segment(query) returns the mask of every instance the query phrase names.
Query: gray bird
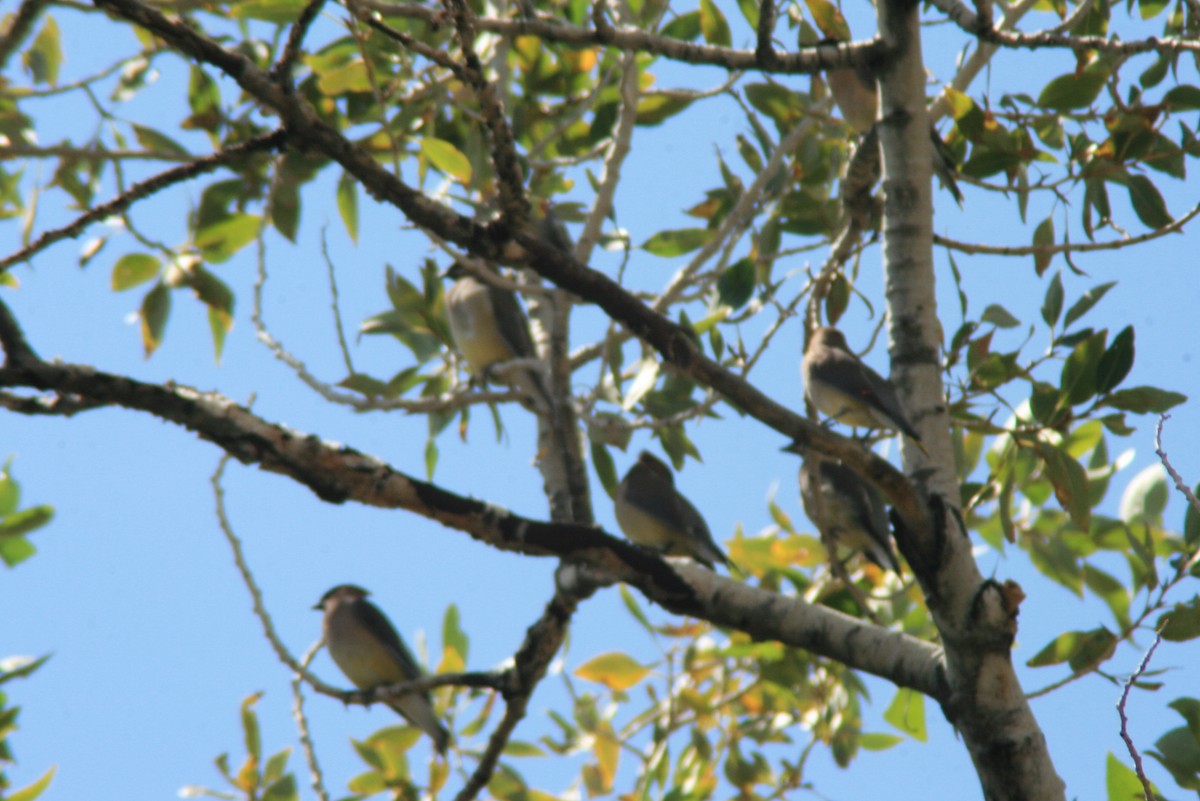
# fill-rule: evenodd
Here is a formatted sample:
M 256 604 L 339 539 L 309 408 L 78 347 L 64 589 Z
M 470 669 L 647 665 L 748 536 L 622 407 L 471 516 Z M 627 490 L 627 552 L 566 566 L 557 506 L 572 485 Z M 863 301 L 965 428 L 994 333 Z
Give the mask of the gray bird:
M 369 591 L 353 585 L 339 585 L 326 592 L 314 608 L 324 611 L 324 638 L 331 657 L 346 677 L 358 688 L 364 690 L 397 684 L 419 678 L 423 673 L 389 620 L 375 605 L 365 599 Z M 449 741 L 449 734 L 437 717 L 428 692 L 415 692 L 387 699 L 386 703 L 409 722 L 430 736 L 438 752 L 445 754 Z
M 854 65 L 826 72 L 826 79 L 835 103 L 849 126 L 859 135 L 865 135 L 875 124 L 878 117 L 879 98 L 876 80 L 869 68 L 861 64 Z M 955 177 L 955 164 L 948 148 L 932 124 L 930 130 L 930 139 L 933 152 L 931 165 L 934 173 L 960 206 L 964 199 Z
M 459 264 L 455 264 L 447 272 L 447 276 L 456 280 L 446 295 L 449 327 L 456 347 L 465 359 L 473 373 L 484 376 L 496 365 L 516 359 L 530 359 L 536 356 L 526 317 L 514 292 L 487 283 L 475 277 Z M 529 398 L 534 407 L 546 412 L 552 408 L 551 397 L 540 372 L 531 367 L 507 371 L 504 380 Z
M 881 568 L 900 573 L 900 567 L 891 544 L 885 503 L 879 493 L 853 471 L 838 461 L 811 456 L 803 462 L 799 475 L 800 493 L 805 511 L 827 541 L 845 546 L 861 552 Z
M 632 542 L 663 554 L 688 556 L 712 570 L 717 562 L 730 566 L 729 560 L 715 543 L 706 523 L 694 506 L 675 489 L 672 472 L 666 464 L 644 450 L 634 465 L 629 469 L 618 486 L 615 498 L 615 515 L 621 529 Z
M 802 358 L 802 373 L 807 397 L 819 411 L 853 427 L 878 428 L 901 431 L 924 450 L 920 437 L 908 419 L 891 384 L 863 362 L 849 349 L 843 334 L 835 327 L 819 327 L 813 333 Z

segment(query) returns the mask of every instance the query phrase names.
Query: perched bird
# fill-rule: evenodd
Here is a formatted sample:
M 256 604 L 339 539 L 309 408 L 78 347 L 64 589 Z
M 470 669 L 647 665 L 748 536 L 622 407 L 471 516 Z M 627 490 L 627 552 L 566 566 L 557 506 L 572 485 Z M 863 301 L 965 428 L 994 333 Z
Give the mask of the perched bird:
M 850 351 L 844 336 L 837 328 L 821 327 L 814 331 L 803 355 L 802 370 L 806 396 L 819 411 L 852 426 L 899 430 L 924 449 L 919 435 L 907 418 L 892 385 Z
M 631 542 L 664 554 L 689 556 L 710 569 L 714 569 L 714 563 L 731 564 L 713 540 L 707 524 L 695 507 L 674 488 L 673 474 L 668 466 L 644 450 L 619 483 L 615 499 L 615 515 L 622 530 Z
M 851 66 L 828 71 L 826 78 L 833 99 L 848 125 L 859 135 L 867 134 L 875 124 L 878 118 L 879 97 L 875 77 L 867 66 L 857 63 Z M 954 161 L 946 144 L 931 124 L 930 135 L 932 151 L 932 170 L 961 207 L 964 198 L 956 182 Z
M 314 609 L 324 610 L 324 638 L 330 655 L 339 668 L 356 687 L 365 690 L 409 681 L 421 677 L 422 671 L 385 615 L 365 597 L 369 594 L 365 589 L 351 585 L 339 585 L 326 592 Z M 386 703 L 409 722 L 430 736 L 438 752 L 445 754 L 449 740 L 449 733 L 438 720 L 428 692 L 415 692 L 387 699 Z
M 834 101 L 846 122 L 857 134 L 864 134 L 876 123 L 878 109 L 878 95 L 875 78 L 865 65 L 856 64 L 851 66 L 828 71 L 825 76 Z
M 799 473 L 800 493 L 805 511 L 827 541 L 849 547 L 861 552 L 881 568 L 900 573 L 900 567 L 891 545 L 885 504 L 879 493 L 853 471 L 838 461 L 811 456 L 804 461 Z
M 536 357 L 526 317 L 514 292 L 486 283 L 472 275 L 461 265 L 456 263 L 447 272 L 447 276 L 456 280 L 446 295 L 449 326 L 456 347 L 466 360 L 473 373 L 484 375 L 496 365 L 516 359 L 531 359 Z M 504 380 L 527 396 L 536 408 L 546 412 L 552 407 L 551 398 L 541 373 L 532 366 L 507 371 Z

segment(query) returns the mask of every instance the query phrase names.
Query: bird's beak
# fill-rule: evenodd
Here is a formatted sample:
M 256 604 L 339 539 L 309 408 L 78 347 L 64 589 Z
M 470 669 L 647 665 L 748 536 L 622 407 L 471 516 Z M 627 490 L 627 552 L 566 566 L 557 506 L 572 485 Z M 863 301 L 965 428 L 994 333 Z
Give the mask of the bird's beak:
M 796 441 L 794 441 L 788 445 L 781 448 L 781 452 L 789 453 L 803 456 L 806 454 L 806 450 Z
M 324 611 L 323 608 L 323 603 L 319 603 L 313 606 L 312 609 L 315 610 L 320 611 Z

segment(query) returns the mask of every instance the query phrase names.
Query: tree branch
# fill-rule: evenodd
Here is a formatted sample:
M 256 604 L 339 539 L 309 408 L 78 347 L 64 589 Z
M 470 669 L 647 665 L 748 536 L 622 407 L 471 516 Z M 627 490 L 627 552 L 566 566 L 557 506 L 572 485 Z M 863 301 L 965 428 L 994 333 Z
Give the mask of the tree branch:
M 1124 42 L 1117 39 L 1094 36 L 1078 36 L 1061 33 L 1056 30 L 1027 34 L 1004 31 L 996 28 L 958 0 L 931 0 L 931 4 L 946 14 L 948 18 L 968 33 L 987 43 L 1010 48 L 1040 49 L 1049 48 L 1069 49 L 1077 52 L 1092 51 L 1115 55 L 1130 55 L 1147 52 L 1165 53 L 1200 52 L 1200 41 L 1190 39 L 1149 37 L 1144 39 Z
M 880 49 L 879 42 L 837 43 L 824 42 L 797 53 L 776 53 L 768 66 L 764 65 L 757 51 L 697 44 L 629 28 L 613 28 L 600 14 L 601 23 L 591 29 L 570 25 L 555 19 L 502 19 L 481 17 L 476 20 L 477 29 L 511 37 L 533 35 L 547 41 L 578 48 L 604 46 L 627 52 L 642 52 L 686 63 L 711 65 L 731 70 L 754 70 L 782 74 L 812 74 L 845 66 L 862 57 L 857 51 Z M 433 7 L 383 0 L 363 0 L 362 5 L 383 15 L 419 19 L 432 23 L 438 21 L 440 12 Z M 593 13 L 594 24 L 598 17 Z
M 90 224 L 123 212 L 136 202 L 170 186 L 206 173 L 261 151 L 280 149 L 287 137 L 283 129 L 271 132 L 228 147 L 211 155 L 163 172 L 144 181 L 136 183 L 113 199 L 88 211 L 66 226 L 45 232 L 29 245 L 0 260 L 0 272 L 28 259 L 45 248 L 64 239 L 79 236 Z
M 331 504 L 352 501 L 375 507 L 412 511 L 499 549 L 534 556 L 550 556 L 585 565 L 605 583 L 623 581 L 666 610 L 740 628 L 761 639 L 776 639 L 787 645 L 804 648 L 943 701 L 948 699 L 938 648 L 904 633 L 887 631 L 836 611 L 740 584 L 698 567 L 670 562 L 592 526 L 542 522 L 512 514 L 503 508 L 461 496 L 402 473 L 373 457 L 264 420 L 226 398 L 173 384 L 160 386 L 77 365 L 11 359 L 12 348 L 19 346 L 19 330 L 7 307 L 0 302 L 0 341 L 10 353 L 9 363 L 0 370 L 0 387 L 22 386 L 71 394 L 95 403 L 143 411 L 196 433 L 243 463 L 292 478 Z

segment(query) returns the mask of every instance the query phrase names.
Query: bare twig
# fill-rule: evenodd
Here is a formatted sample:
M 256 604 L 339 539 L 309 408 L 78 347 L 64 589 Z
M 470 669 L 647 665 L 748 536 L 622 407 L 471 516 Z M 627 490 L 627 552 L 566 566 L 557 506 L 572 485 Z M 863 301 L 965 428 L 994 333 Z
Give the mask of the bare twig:
M 1125 681 L 1122 693 L 1117 706 L 1120 722 L 1120 735 L 1125 744 L 1134 764 L 1135 771 L 1143 787 L 1145 795 L 1145 801 L 1155 801 L 1155 795 L 1150 781 L 1146 775 L 1141 757 L 1128 731 L 1128 719 L 1126 713 L 1126 705 L 1131 689 L 1141 675 L 1145 672 L 1152 657 L 1161 640 L 1161 633 L 1157 633 L 1154 641 L 1142 658 L 1133 674 Z
M 226 148 L 211 155 L 171 169 L 133 185 L 108 202 L 92 209 L 65 226 L 45 232 L 29 245 L 0 260 L 0 272 L 27 259 L 53 244 L 65 239 L 77 236 L 91 224 L 122 212 L 138 201 L 170 186 L 188 180 L 262 151 L 280 148 L 286 139 L 286 134 L 281 128 L 268 134 L 256 137 Z
M 303 683 L 303 675 L 296 673 L 291 683 L 293 698 L 293 716 L 296 722 L 302 751 L 310 773 L 310 784 L 319 801 L 329 801 L 329 795 L 324 783 L 323 773 L 319 764 L 304 708 Z M 318 639 L 301 658 L 301 666 L 307 668 L 324 643 Z
M 271 68 L 271 76 L 289 86 L 292 82 L 292 70 L 300 55 L 304 38 L 326 0 L 309 0 L 290 29 L 283 53 L 278 62 Z
M 1171 418 L 1170 413 L 1163 413 L 1156 424 L 1155 439 L 1155 452 L 1174 483 L 1177 490 L 1183 494 L 1188 503 L 1196 513 L 1200 515 L 1200 502 L 1181 476 L 1170 462 L 1162 444 L 1162 434 L 1165 422 Z M 1194 554 L 1186 563 L 1197 558 Z
M 934 233 L 933 240 L 935 244 L 965 253 L 1021 257 L 1033 255 L 1051 255 L 1067 253 L 1078 253 L 1115 250 L 1152 241 L 1170 234 L 1181 232 L 1186 225 L 1200 215 L 1200 204 L 1186 214 L 1166 226 L 1144 234 L 1107 242 L 1079 243 L 1068 243 L 1053 245 L 1001 246 L 966 243 Z

